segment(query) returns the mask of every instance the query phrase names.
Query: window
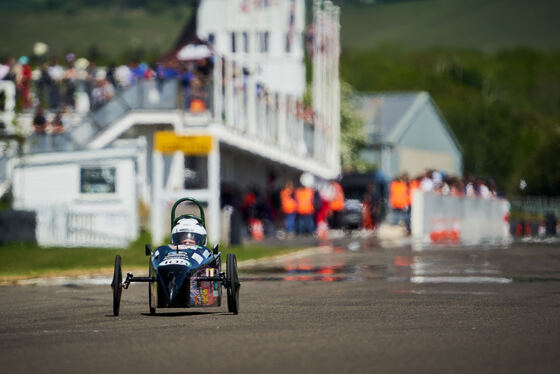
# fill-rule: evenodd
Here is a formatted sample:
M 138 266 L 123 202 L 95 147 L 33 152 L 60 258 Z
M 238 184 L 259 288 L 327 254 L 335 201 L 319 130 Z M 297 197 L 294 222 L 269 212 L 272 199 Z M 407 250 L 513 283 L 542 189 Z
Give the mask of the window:
M 80 170 L 80 193 L 116 193 L 116 167 L 82 167 Z
M 236 53 L 236 34 L 237 33 L 233 32 L 231 34 L 231 49 L 232 53 Z
M 270 33 L 268 31 L 264 33 L 263 42 L 263 53 L 267 53 L 269 50 L 269 35 Z
M 286 35 L 286 39 L 285 52 L 290 53 L 292 44 L 292 36 L 293 36 L 292 32 L 288 32 Z
M 208 36 L 208 43 L 212 46 L 216 45 L 215 44 L 215 34 L 213 33 L 209 33 Z
M 269 49 L 269 40 L 270 34 L 267 30 L 267 32 L 260 32 L 257 34 L 258 48 L 259 52 L 263 53 L 267 53 Z
M 248 34 L 247 32 L 243 32 L 242 34 L 243 42 L 243 51 L 244 53 L 248 53 L 249 51 L 249 45 Z

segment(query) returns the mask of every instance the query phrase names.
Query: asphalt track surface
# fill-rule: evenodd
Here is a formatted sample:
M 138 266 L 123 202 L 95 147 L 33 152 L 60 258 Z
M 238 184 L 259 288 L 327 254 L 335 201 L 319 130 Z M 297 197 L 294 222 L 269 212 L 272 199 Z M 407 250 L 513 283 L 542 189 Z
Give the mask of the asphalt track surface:
M 383 248 L 375 243 L 346 242 L 308 255 L 261 265 L 242 273 L 240 315 L 227 314 L 227 308 L 165 310 L 153 317 L 148 313 L 146 284 L 134 284 L 123 293 L 120 317 L 112 317 L 110 287 L 69 283 L 63 286 L 0 286 L 0 357 L 3 373 L 219 373 L 546 373 L 560 373 L 560 244 L 518 244 L 508 248 L 439 248 L 417 251 L 408 246 Z

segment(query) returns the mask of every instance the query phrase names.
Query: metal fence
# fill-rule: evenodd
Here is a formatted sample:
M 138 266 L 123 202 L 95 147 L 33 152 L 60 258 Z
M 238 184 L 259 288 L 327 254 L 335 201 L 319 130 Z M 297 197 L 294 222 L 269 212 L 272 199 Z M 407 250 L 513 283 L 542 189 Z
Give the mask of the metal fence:
M 63 207 L 41 209 L 37 211 L 37 240 L 40 245 L 47 246 L 90 247 L 125 247 L 135 238 L 136 232 L 130 230 L 131 222 L 134 218 L 128 213 L 121 211 L 79 212 Z
M 560 217 L 560 197 L 514 197 L 510 199 L 512 215 L 524 215 L 534 219 L 541 219 L 549 213 L 554 213 L 555 217 Z

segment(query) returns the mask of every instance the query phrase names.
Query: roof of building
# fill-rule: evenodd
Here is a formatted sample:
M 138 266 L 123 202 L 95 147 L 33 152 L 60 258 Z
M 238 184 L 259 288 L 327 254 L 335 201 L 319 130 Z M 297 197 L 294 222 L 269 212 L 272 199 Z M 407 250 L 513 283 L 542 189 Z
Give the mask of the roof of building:
M 364 127 L 371 141 L 378 142 L 395 144 L 410 125 L 420 109 L 425 105 L 432 105 L 441 120 L 442 125 L 449 133 L 458 149 L 461 150 L 460 144 L 429 94 L 423 91 L 416 92 L 386 92 L 364 93 L 357 96 L 357 105 L 363 116 L 365 122 Z

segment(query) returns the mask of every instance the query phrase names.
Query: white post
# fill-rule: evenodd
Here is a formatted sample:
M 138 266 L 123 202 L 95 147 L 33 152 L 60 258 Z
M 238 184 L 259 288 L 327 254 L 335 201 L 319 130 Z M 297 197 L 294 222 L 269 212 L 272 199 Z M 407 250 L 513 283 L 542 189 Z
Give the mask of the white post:
M 233 70 L 233 62 L 226 59 L 224 60 L 225 68 L 225 85 L 226 115 L 226 122 L 227 126 L 231 128 L 235 125 L 234 112 L 234 101 L 234 93 Z
M 173 153 L 169 174 L 165 186 L 165 190 L 171 191 L 185 188 L 184 187 L 184 172 L 185 168 L 184 161 L 184 155 L 182 151 L 177 151 Z
M 287 116 L 286 95 L 281 93 L 278 96 L 278 117 L 277 130 L 278 132 L 277 143 L 280 147 L 284 147 L 286 143 L 286 136 Z
M 163 155 L 158 151 L 154 149 L 152 155 L 152 195 L 153 193 L 152 202 L 151 221 L 152 241 L 155 246 L 162 244 L 165 235 L 163 232 L 163 202 L 162 198 L 163 178 L 164 180 L 163 171 L 164 170 L 163 163 Z
M 222 75 L 222 61 L 221 56 L 215 54 L 215 61 L 213 73 L 214 89 L 213 98 L 214 96 L 214 116 L 215 120 L 221 123 L 223 119 L 222 117 L 222 113 L 224 102 L 224 98 L 222 92 L 223 88 Z
M 313 158 L 319 158 L 320 152 L 320 130 L 323 126 L 324 122 L 324 105 L 325 87 L 324 64 L 324 54 L 325 54 L 323 42 L 325 37 L 323 28 L 325 20 L 323 5 L 321 0 L 314 0 L 313 17 L 314 32 L 313 41 L 313 102 L 312 106 L 314 111 L 313 136 L 313 153 L 308 155 Z
M 218 139 L 214 136 L 212 139 L 212 149 L 208 156 L 208 188 L 209 192 L 208 207 L 208 223 L 207 227 L 209 231 L 209 238 L 217 243 L 220 236 L 220 151 Z
M 248 134 L 253 136 L 256 132 L 257 110 L 256 93 L 257 95 L 256 86 L 256 81 L 254 77 L 255 72 L 251 70 L 247 78 L 247 89 L 248 101 L 247 106 L 248 114 L 247 112 L 248 124 Z
M 337 170 L 337 174 L 339 174 L 341 169 L 339 152 L 340 153 L 340 103 L 341 99 L 340 94 L 339 64 L 340 50 L 340 7 L 334 7 L 334 19 L 333 21 L 335 30 L 333 34 L 334 40 L 333 44 L 334 52 L 333 60 L 334 68 L 334 72 L 333 77 L 334 81 L 333 94 L 333 109 L 332 128 L 330 129 L 332 138 L 331 149 L 332 147 L 331 162 L 333 168 Z

